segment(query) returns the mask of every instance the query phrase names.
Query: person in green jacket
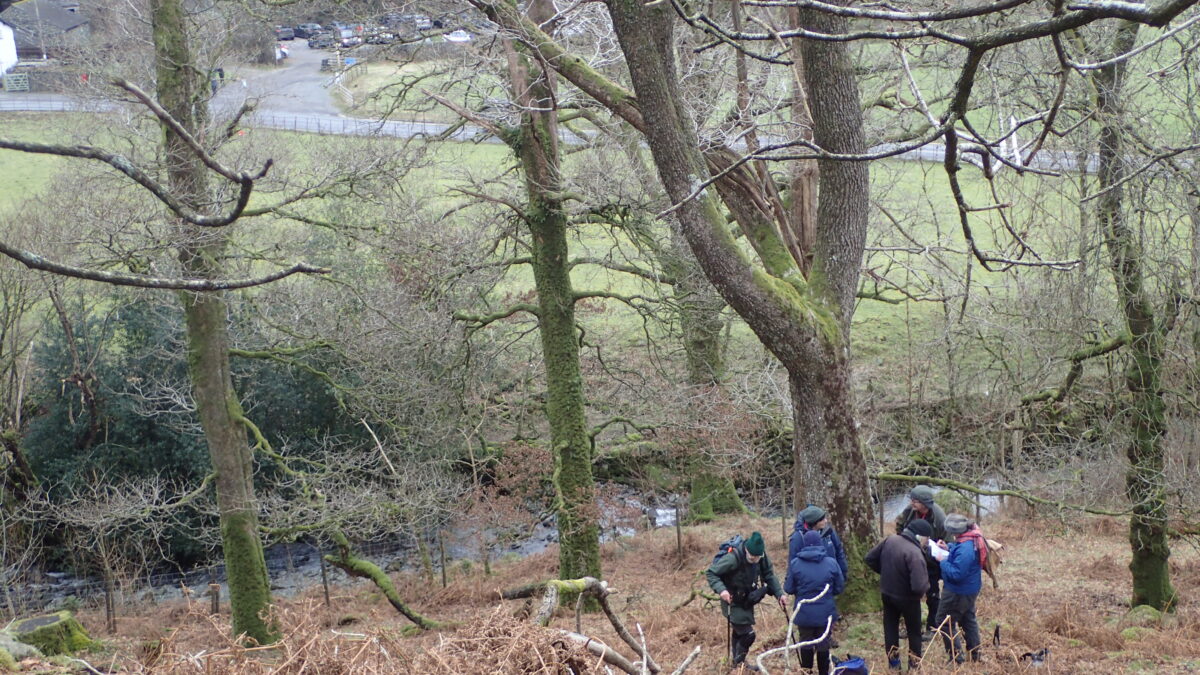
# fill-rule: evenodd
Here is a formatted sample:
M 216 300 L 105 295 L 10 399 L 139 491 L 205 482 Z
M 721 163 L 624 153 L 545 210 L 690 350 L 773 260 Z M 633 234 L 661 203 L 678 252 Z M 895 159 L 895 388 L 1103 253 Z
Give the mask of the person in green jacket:
M 760 533 L 756 531 L 740 546 L 716 558 L 706 572 L 706 577 L 710 587 L 721 599 L 722 614 L 727 618 L 732 635 L 731 642 L 731 668 L 743 667 L 756 672 L 757 668 L 744 662 L 756 637 L 754 630 L 755 616 L 754 607 L 768 593 L 776 598 L 781 608 L 786 612 L 784 594 L 765 551 L 765 544 Z

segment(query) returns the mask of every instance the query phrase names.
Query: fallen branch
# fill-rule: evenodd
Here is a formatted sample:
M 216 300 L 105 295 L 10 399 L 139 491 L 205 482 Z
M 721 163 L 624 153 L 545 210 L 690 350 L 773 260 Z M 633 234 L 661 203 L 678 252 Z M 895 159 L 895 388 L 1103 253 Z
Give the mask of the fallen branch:
M 622 655 L 598 640 L 582 634 L 564 630 L 560 633 L 575 642 L 583 645 L 585 649 L 598 656 L 605 662 L 622 670 L 630 675 L 642 675 L 642 671 Z
M 763 661 L 766 657 L 782 652 L 786 653 L 790 650 L 796 649 L 800 649 L 818 644 L 825 640 L 829 636 L 832 626 L 833 618 L 831 615 L 827 620 L 827 624 L 822 635 L 814 639 L 768 650 L 759 654 L 756 660 L 757 665 L 760 671 L 769 675 L 768 669 L 764 666 Z
M 551 616 L 558 603 L 560 593 L 566 592 L 591 595 L 597 599 L 598 603 L 619 637 L 646 663 L 648 672 L 654 674 L 661 673 L 661 669 L 642 644 L 637 641 L 627 629 L 608 603 L 607 598 L 612 591 L 606 582 L 592 577 L 585 577 L 574 580 L 565 580 L 553 579 L 501 592 L 502 599 L 516 599 L 533 597 L 539 592 L 544 593 L 541 607 L 532 620 L 536 625 L 548 626 Z
M 671 675 L 682 675 L 686 670 L 695 660 L 699 655 L 701 651 L 701 648 L 698 644 L 689 655 Z
M 423 630 L 429 630 L 442 628 L 448 625 L 425 617 L 408 607 L 401 599 L 393 583 L 386 573 L 375 564 L 354 555 L 348 539 L 340 532 L 333 532 L 332 537 L 338 545 L 339 551 L 338 555 L 325 555 L 325 560 L 350 575 L 370 580 L 382 591 L 389 602 L 396 610 Z
M 786 649 L 790 649 L 792 645 L 793 631 L 792 627 L 797 616 L 800 610 L 803 605 L 813 603 L 823 598 L 830 591 L 830 585 L 826 583 L 820 593 L 812 598 L 801 599 L 797 601 L 793 611 L 788 618 L 787 633 L 785 644 Z M 789 652 L 785 650 L 785 663 L 787 663 L 787 656 Z

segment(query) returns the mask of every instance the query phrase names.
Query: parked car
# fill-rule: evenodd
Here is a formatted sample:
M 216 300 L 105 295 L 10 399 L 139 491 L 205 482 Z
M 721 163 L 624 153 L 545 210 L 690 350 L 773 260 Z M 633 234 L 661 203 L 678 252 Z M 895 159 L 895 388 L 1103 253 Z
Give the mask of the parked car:
M 386 31 L 379 30 L 377 31 L 368 31 L 365 41 L 369 44 L 375 44 L 384 45 L 393 43 L 397 37 L 393 33 Z
M 297 25 L 294 29 L 294 35 L 298 38 L 312 38 L 322 31 L 322 25 L 315 23 L 304 23 Z
M 311 49 L 329 49 L 335 47 L 335 41 L 332 35 L 326 34 L 317 34 L 316 36 L 309 39 L 308 42 L 308 47 Z
M 353 29 L 345 28 L 338 30 L 337 37 L 337 42 L 344 47 L 349 47 L 362 44 L 363 40 Z
M 443 38 L 446 42 L 461 43 L 469 42 L 473 40 L 473 36 L 465 30 L 457 30 L 444 34 Z
M 276 26 L 274 30 L 276 40 L 293 40 L 296 36 L 294 31 L 291 27 L 283 26 Z

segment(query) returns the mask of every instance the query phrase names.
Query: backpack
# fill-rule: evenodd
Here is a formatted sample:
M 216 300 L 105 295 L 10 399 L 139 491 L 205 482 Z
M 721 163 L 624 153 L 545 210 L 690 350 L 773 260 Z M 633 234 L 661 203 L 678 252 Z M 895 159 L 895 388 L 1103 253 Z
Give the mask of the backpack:
M 743 547 L 744 539 L 740 534 L 736 534 L 719 545 L 718 552 L 714 555 L 713 562 L 714 564 L 724 555 L 728 553 L 732 553 L 739 556 L 739 550 Z
M 847 654 L 845 660 L 839 660 L 831 654 L 831 675 L 869 675 L 869 669 L 865 661 L 862 657 L 855 656 Z

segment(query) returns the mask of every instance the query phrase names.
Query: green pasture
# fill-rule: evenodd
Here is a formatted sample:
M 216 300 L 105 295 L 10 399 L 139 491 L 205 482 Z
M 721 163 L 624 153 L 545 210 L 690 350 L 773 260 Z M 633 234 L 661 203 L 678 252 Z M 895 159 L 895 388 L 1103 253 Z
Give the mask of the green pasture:
M 490 203 L 470 205 L 475 199 L 456 190 L 462 188 L 521 198 L 522 186 L 509 149 L 497 143 L 440 143 L 435 146 L 418 140 L 321 137 L 297 133 L 252 129 L 223 151 L 238 159 L 239 168 L 249 168 L 269 155 L 277 161 L 272 176 L 288 184 L 315 169 L 329 171 L 348 156 L 395 157 L 398 166 L 410 165 L 398 188 L 420 208 L 399 211 L 356 199 L 311 199 L 288 207 L 307 216 L 352 227 L 394 232 L 399 236 L 412 227 L 435 227 L 447 232 L 469 227 L 494 226 L 512 217 L 506 207 Z M 868 245 L 877 249 L 907 247 L 915 251 L 876 250 L 868 253 L 865 268 L 898 283 L 922 274 L 935 291 L 953 288 L 968 265 L 972 265 L 973 290 L 1000 297 L 1009 292 L 1010 273 L 988 273 L 970 260 L 948 182 L 940 164 L 885 160 L 872 165 L 873 209 Z M 1072 176 L 1056 179 L 1002 173 L 991 187 L 972 166 L 959 172 L 968 204 L 981 207 L 997 201 L 1011 204 L 1005 209 L 972 213 L 971 228 L 981 249 L 1005 254 L 1013 253 L 1011 227 L 1048 259 L 1072 257 L 1079 225 Z M 941 303 L 901 301 L 899 293 L 880 284 L 880 292 L 897 303 L 861 299 L 854 314 L 854 349 L 857 359 L 883 363 L 893 357 L 908 335 L 926 343 L 946 322 Z M 339 245 L 337 234 L 280 218 L 266 217 L 238 223 L 239 234 L 253 249 L 268 246 L 275 240 L 310 241 L 311 263 L 342 263 L 352 254 L 360 269 L 378 266 L 364 247 Z M 626 306 L 614 300 L 593 300 L 580 306 L 579 316 L 590 336 L 635 346 L 659 329 Z M 58 170 L 71 171 L 71 161 L 0 151 L 0 168 L 21 181 L 0 186 L 1 213 L 16 203 L 36 197 Z M 572 272 L 576 289 L 653 297 L 667 293 L 634 276 L 593 265 L 580 265 Z M 572 233 L 572 254 L 605 258 L 616 246 L 628 253 L 635 249 L 601 225 L 578 225 Z M 493 311 L 533 289 L 532 272 L 527 266 L 514 266 L 506 273 L 485 306 L 462 308 L 469 311 Z M 50 137 L 44 122 L 57 116 L 9 115 L 1 118 L 7 136 L 21 138 Z M 948 270 L 931 269 L 922 245 L 940 250 Z M 287 191 L 257 193 L 251 208 L 271 204 Z M 733 335 L 744 345 L 754 345 L 753 336 L 737 321 Z M 566 164 L 591 161 L 585 153 L 570 154 Z
M 0 214 L 10 210 L 41 191 L 58 171 L 66 169 L 70 160 L 47 155 L 37 155 L 5 150 L 0 150 Z M 0 117 L 0 137 L 34 142 L 51 143 L 61 141 L 61 135 L 55 128 L 54 121 L 66 122 L 70 116 L 59 114 L 47 115 L 35 113 L 2 113 Z

